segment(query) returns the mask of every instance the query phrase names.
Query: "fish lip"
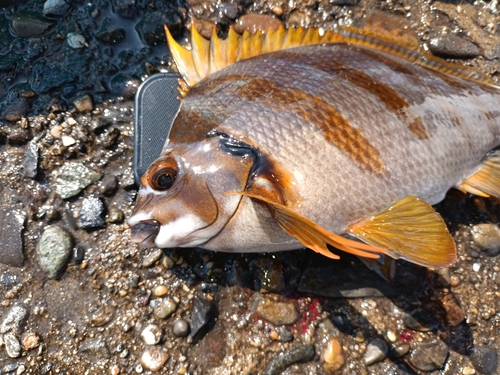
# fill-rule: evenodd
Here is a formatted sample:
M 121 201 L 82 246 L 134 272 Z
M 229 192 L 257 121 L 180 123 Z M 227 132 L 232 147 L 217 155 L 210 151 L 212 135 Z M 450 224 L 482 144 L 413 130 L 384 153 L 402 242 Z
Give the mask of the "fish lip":
M 155 240 L 160 230 L 161 225 L 158 221 L 151 219 L 149 220 L 143 220 L 132 226 L 131 231 L 131 240 L 135 243 L 139 243 L 143 247 L 155 247 Z

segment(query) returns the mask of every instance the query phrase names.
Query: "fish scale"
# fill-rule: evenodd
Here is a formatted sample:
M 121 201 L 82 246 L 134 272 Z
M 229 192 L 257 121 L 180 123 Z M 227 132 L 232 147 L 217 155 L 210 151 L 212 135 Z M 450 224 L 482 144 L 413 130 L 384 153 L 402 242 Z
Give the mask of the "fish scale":
M 193 53 L 182 49 L 167 34 L 171 50 L 185 80 L 181 87 L 182 103 L 161 158 L 153 164 L 143 178 L 135 213 L 129 220 L 134 240 L 145 245 L 190 247 L 197 246 L 212 250 L 249 252 L 286 250 L 306 246 L 330 258 L 339 258 L 328 250 L 327 244 L 353 254 L 375 259 L 383 252 L 426 266 L 439 267 L 451 265 L 456 258 L 456 249 L 443 221 L 430 205 L 439 202 L 450 188 L 456 186 L 465 191 L 485 196 L 500 196 L 500 155 L 487 153 L 500 143 L 499 111 L 500 91 L 477 72 L 424 55 L 385 40 L 377 41 L 372 35 L 350 29 L 318 38 L 314 30 L 298 29 L 293 31 L 279 30 L 265 37 L 244 35 L 241 40 L 231 31 L 227 41 L 205 41 L 193 31 Z M 211 42 L 229 52 L 225 57 L 209 49 Z M 324 40 L 324 44 L 300 45 L 305 40 Z M 250 45 L 270 53 L 257 54 L 246 49 Z M 365 244 L 349 239 L 348 235 L 361 239 Z

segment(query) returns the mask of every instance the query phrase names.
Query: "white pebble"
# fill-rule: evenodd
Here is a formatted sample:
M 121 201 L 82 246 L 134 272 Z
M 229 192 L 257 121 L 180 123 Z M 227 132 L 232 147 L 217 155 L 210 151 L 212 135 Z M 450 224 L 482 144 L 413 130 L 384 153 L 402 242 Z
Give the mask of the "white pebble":
M 472 267 L 473 271 L 478 272 L 480 269 L 481 265 L 478 263 L 474 263 Z
M 62 142 L 63 146 L 67 147 L 72 145 L 76 143 L 75 139 L 72 137 L 64 135 L 62 135 Z

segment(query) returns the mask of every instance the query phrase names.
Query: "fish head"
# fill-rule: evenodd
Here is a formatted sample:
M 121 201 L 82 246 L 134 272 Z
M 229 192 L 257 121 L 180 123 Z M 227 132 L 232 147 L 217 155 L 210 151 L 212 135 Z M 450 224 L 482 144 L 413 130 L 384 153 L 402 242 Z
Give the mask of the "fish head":
M 139 191 L 135 211 L 128 221 L 132 229 L 132 241 L 147 247 L 156 246 L 160 248 L 177 247 L 190 247 L 199 246 L 208 241 L 219 233 L 237 210 L 241 199 L 240 195 L 227 193 L 244 191 L 254 162 L 251 150 L 240 147 L 227 147 L 228 137 L 216 135 L 202 141 L 170 147 L 148 169 L 141 179 L 141 187 Z

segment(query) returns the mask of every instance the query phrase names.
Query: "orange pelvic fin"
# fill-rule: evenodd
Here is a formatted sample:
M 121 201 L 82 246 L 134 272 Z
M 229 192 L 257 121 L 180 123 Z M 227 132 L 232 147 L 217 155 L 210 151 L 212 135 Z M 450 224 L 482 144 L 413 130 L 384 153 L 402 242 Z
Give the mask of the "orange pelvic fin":
M 235 192 L 229 194 L 240 194 L 257 200 L 268 205 L 274 217 L 282 229 L 292 236 L 296 238 L 305 246 L 318 253 L 332 259 L 339 259 L 339 256 L 329 251 L 327 244 L 345 252 L 364 257 L 375 259 L 379 258 L 380 254 L 384 254 L 386 250 L 356 241 L 344 238 L 329 231 L 284 205 L 265 197 L 247 192 Z
M 460 189 L 475 195 L 486 197 L 492 196 L 500 198 L 500 151 L 495 151 L 490 153 L 480 170 L 471 176 L 465 179 L 463 183 L 459 185 L 459 189 Z
M 390 256 L 396 259 L 403 259 L 427 267 L 441 268 L 452 265 L 456 260 L 456 246 L 441 216 L 427 203 L 413 196 L 407 196 L 394 204 L 389 208 L 378 215 L 348 227 L 348 233 L 374 246 L 387 249 Z

